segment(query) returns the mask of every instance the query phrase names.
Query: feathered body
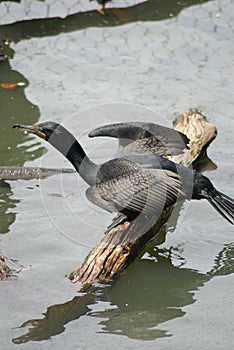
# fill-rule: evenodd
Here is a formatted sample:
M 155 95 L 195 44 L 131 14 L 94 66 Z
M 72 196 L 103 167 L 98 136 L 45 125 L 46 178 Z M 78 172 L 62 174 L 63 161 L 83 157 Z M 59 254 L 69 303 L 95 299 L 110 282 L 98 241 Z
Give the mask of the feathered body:
M 116 158 L 99 165 L 92 162 L 87 156 L 82 147 L 72 134 L 61 125 L 53 122 L 45 122 L 33 126 L 15 125 L 15 127 L 35 134 L 49 142 L 71 162 L 77 171 L 90 186 L 87 191 L 87 197 L 93 203 L 111 212 L 121 212 L 130 220 L 143 213 L 147 216 L 152 214 L 158 216 L 164 208 L 175 203 L 181 199 L 207 199 L 216 210 L 232 224 L 234 220 L 234 200 L 215 189 L 215 188 L 208 178 L 193 170 L 172 162 L 155 153 L 157 147 L 155 142 L 153 146 L 155 152 L 150 154 L 150 148 L 148 148 L 148 153 L 139 154 L 135 151 L 131 154 Z M 153 138 L 165 143 L 165 147 L 172 153 L 182 148 L 186 148 L 187 138 L 182 136 L 172 129 L 161 129 L 166 134 L 160 139 L 160 135 L 155 134 L 156 130 L 160 130 L 161 126 L 155 126 L 154 132 L 151 125 L 151 130 L 150 135 L 144 134 L 142 139 Z M 135 135 L 125 146 L 134 148 L 134 143 L 136 143 L 136 150 L 139 146 L 139 139 L 137 135 L 142 128 L 144 123 L 141 123 L 139 131 L 139 125 L 131 123 L 131 129 L 135 131 Z M 111 132 L 111 136 L 118 137 L 118 132 L 109 126 L 108 132 Z M 120 129 L 125 132 L 129 127 L 129 125 L 121 125 Z M 150 142 L 144 144 L 150 145 Z M 159 147 L 161 150 L 161 143 Z

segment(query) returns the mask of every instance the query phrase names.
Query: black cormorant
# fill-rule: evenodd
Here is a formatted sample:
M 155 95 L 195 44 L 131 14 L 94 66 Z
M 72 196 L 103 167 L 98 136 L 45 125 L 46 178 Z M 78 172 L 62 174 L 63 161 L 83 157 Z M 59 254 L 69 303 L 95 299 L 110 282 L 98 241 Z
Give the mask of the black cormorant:
M 46 140 L 65 156 L 73 165 L 82 178 L 90 185 L 86 193 L 89 200 L 95 204 L 111 212 L 121 211 L 130 221 L 141 213 L 159 215 L 163 209 L 169 205 L 173 204 L 179 199 L 207 199 L 216 210 L 232 224 L 234 224 L 234 200 L 215 189 L 209 179 L 196 171 L 174 163 L 156 154 L 128 155 L 118 158 L 110 160 L 100 165 L 94 163 L 90 160 L 81 146 L 72 134 L 61 125 L 54 122 L 45 122 L 30 126 L 18 124 L 13 127 L 30 132 Z

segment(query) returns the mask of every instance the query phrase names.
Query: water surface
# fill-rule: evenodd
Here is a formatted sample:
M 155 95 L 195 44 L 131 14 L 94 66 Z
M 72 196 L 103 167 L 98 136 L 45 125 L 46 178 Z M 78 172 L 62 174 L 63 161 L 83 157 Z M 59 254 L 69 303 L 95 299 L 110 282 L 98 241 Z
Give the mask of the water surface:
M 89 140 L 87 134 L 91 129 L 105 123 L 126 120 L 149 120 L 170 126 L 175 114 L 198 107 L 218 129 L 218 136 L 209 149 L 209 156 L 217 164 L 217 170 L 208 173 L 217 188 L 233 197 L 233 93 L 234 89 L 233 70 L 233 22 L 234 5 L 232 0 L 223 1 L 112 1 L 104 17 L 95 10 L 96 3 L 87 1 L 48 1 L 0 2 L 0 54 L 10 59 L 0 61 L 0 83 L 24 82 L 26 86 L 13 90 L 0 89 L 1 136 L 0 165 L 18 165 L 66 168 L 70 166 L 56 151 L 38 139 L 11 129 L 14 123 L 32 123 L 49 119 L 63 122 L 80 140 L 91 157 L 98 162 L 113 156 L 117 143 L 105 139 Z M 178 220 L 171 220 L 167 227 L 166 241 L 158 247 L 151 245 L 127 270 L 117 281 L 83 295 L 77 293 L 79 286 L 70 284 L 66 276 L 80 264 L 89 251 L 102 236 L 104 229 L 111 219 L 110 215 L 90 205 L 84 195 L 86 185 L 74 174 L 64 174 L 37 180 L 0 181 L 0 217 L 1 249 L 8 257 L 19 259 L 20 263 L 29 268 L 10 280 L 1 282 L 1 348 L 8 349 L 15 348 L 23 343 L 24 349 L 63 349 L 65 344 L 71 349 L 112 348 L 141 349 L 168 349 L 172 347 L 180 349 L 233 349 L 233 227 L 225 221 L 205 202 L 194 202 L 181 208 Z

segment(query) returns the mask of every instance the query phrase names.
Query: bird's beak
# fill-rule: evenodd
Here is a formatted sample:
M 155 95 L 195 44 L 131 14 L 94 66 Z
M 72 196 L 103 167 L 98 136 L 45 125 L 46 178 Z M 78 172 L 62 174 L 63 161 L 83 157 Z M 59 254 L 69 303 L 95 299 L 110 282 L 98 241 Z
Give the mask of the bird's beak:
M 12 127 L 15 128 L 20 129 L 27 132 L 35 134 L 40 137 L 44 139 L 46 139 L 46 134 L 41 131 L 40 132 L 40 127 L 36 125 L 32 126 L 19 124 L 16 124 Z

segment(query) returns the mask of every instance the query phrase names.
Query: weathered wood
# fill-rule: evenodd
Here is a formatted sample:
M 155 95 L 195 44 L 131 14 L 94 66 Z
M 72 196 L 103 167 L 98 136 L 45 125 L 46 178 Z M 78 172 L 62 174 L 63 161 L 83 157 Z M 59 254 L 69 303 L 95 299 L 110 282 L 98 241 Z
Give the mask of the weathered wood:
M 173 123 L 173 128 L 183 133 L 190 139 L 189 150 L 186 150 L 182 155 L 174 156 L 172 160 L 177 163 L 183 164 L 183 165 L 188 167 L 195 163 L 196 164 L 198 159 L 204 156 L 204 152 L 206 155 L 206 150 L 210 143 L 214 140 L 217 135 L 217 128 L 213 125 L 208 122 L 205 116 L 198 112 L 189 111 L 177 117 Z
M 0 279 L 4 279 L 12 275 L 13 270 L 7 265 L 4 254 L 0 252 Z
M 85 259 L 80 267 L 74 270 L 69 277 L 74 283 L 79 281 L 83 284 L 81 290 L 85 290 L 89 286 L 95 282 L 102 283 L 108 281 L 121 272 L 138 256 L 149 242 L 157 237 L 161 228 L 170 216 L 174 206 L 165 209 L 155 223 L 155 217 L 145 220 L 135 220 L 132 222 L 127 222 L 121 224 L 107 232 L 99 243 L 93 249 Z M 190 148 L 181 155 L 172 157 L 171 160 L 186 166 L 191 166 L 203 153 L 212 140 L 216 137 L 217 131 L 215 127 L 207 122 L 206 117 L 197 112 L 189 111 L 177 117 L 174 123 L 174 128 L 180 131 L 188 136 L 190 140 Z

